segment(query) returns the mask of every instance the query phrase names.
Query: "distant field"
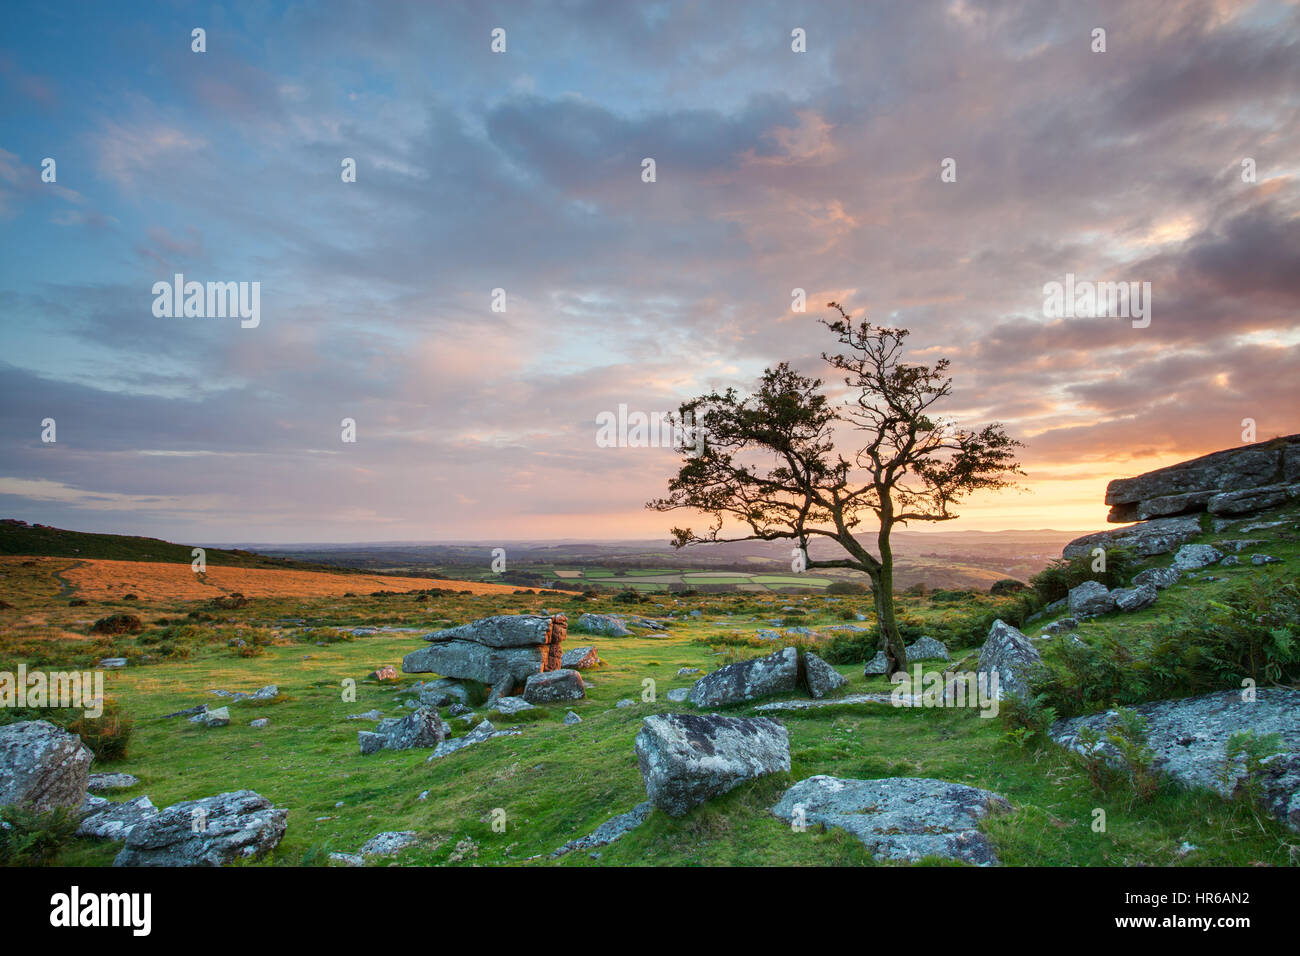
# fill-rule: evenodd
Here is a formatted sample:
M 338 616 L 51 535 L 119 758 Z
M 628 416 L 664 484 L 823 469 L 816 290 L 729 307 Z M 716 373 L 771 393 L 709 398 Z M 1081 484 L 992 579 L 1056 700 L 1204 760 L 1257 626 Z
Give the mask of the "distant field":
M 273 570 L 209 566 L 205 575 L 197 575 L 188 563 L 180 564 L 90 559 L 77 561 L 58 575 L 68 588 L 69 594 L 89 600 L 112 600 L 133 593 L 143 600 L 192 600 L 210 598 L 238 592 L 248 597 L 300 596 L 305 597 L 341 596 L 347 593 L 366 594 L 376 591 L 400 591 L 435 588 L 470 591 L 475 594 L 509 594 L 517 590 L 516 586 L 440 579 L 285 570 Z M 8 568 L 24 561 L 22 557 L 0 557 L 0 568 Z

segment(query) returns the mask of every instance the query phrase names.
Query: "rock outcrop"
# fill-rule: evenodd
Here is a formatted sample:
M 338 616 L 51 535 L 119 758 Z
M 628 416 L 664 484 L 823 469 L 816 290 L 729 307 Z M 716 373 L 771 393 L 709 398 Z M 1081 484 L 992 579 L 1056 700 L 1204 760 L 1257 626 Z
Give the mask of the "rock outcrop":
M 124 802 L 114 802 L 88 793 L 81 808 L 81 820 L 75 835 L 98 839 L 125 840 L 135 826 L 157 815 L 158 811 L 146 795 Z
M 1115 609 L 1115 599 L 1105 585 L 1100 582 L 1091 580 L 1083 582 L 1070 590 L 1068 594 L 1068 606 L 1071 616 L 1080 620 L 1105 614 Z
M 767 774 L 790 771 L 789 734 L 783 724 L 768 718 L 737 718 L 711 714 L 706 715 L 671 713 L 646 717 L 635 741 L 635 751 L 650 802 L 670 815 L 680 816 L 692 808 L 726 792 L 743 782 Z
M 1245 514 L 1275 506 L 1300 496 L 1300 438 L 1300 434 L 1217 452 L 1130 478 L 1112 480 L 1108 485 L 1105 500 L 1112 508 L 1107 520 L 1113 522 L 1129 522 L 1161 517 L 1208 512 L 1212 514 Z
M 980 820 L 989 815 L 1010 811 L 1011 805 L 1005 798 L 993 792 L 961 784 L 926 778 L 844 779 L 819 774 L 799 782 L 787 790 L 771 812 L 796 827 L 819 824 L 844 829 L 864 844 L 876 859 L 914 862 L 930 856 L 985 866 L 999 863 L 988 839 L 978 828 Z
M 0 727 L 0 805 L 12 805 L 42 813 L 62 807 L 80 808 L 85 798 L 93 755 L 78 737 L 46 721 L 22 721 Z
M 698 708 L 713 707 L 741 702 L 794 690 L 798 687 L 799 673 L 798 650 L 791 646 L 761 658 L 737 662 L 714 671 L 697 680 L 690 691 L 689 700 Z
M 221 866 L 236 860 L 261 856 L 279 844 L 287 827 L 288 809 L 274 807 L 269 800 L 250 790 L 241 790 L 173 805 L 139 822 L 131 828 L 124 847 L 114 860 L 113 866 Z
M 600 662 L 594 646 L 581 646 L 565 651 L 562 656 L 561 667 L 576 670 L 590 669 L 598 666 Z
M 848 685 L 849 681 L 827 662 L 811 652 L 805 652 L 803 656 L 803 675 L 805 687 L 812 698 L 820 699 L 838 689 Z
M 520 684 L 531 675 L 560 668 L 563 655 L 561 644 L 567 633 L 567 620 L 563 614 L 554 616 L 538 615 L 499 615 L 425 635 L 423 639 L 431 645 L 408 654 L 403 658 L 402 671 L 408 673 L 435 673 L 446 677 L 473 680 L 489 685 L 496 685 L 505 679 Z
M 998 619 L 992 625 L 987 639 L 981 650 L 976 670 L 977 675 L 998 674 L 998 691 L 1000 697 L 1010 693 L 1023 696 L 1028 690 L 1028 679 L 1033 670 L 1042 663 L 1041 655 L 1026 636 L 1016 628 Z
M 570 841 L 551 853 L 550 858 L 555 859 L 575 850 L 589 850 L 612 843 L 642 824 L 652 811 L 653 805 L 649 800 L 639 804 L 630 811 L 617 815 L 599 826 L 589 834 L 581 838 Z
M 449 734 L 449 728 L 441 719 L 436 709 L 429 707 L 419 707 L 405 717 L 384 719 L 371 731 L 358 731 L 358 744 L 362 755 L 369 755 L 385 749 L 394 750 L 437 747 Z
M 523 694 L 524 699 L 531 704 L 544 704 L 582 699 L 586 697 L 584 681 L 576 670 L 561 668 L 531 676 L 527 679 Z
M 1125 548 L 1147 557 L 1171 552 L 1201 533 L 1200 522 L 1197 516 L 1186 516 L 1154 519 L 1129 527 L 1093 533 L 1073 540 L 1063 548 L 1063 556 L 1068 559 L 1091 553 L 1094 548 Z
M 1154 753 L 1154 766 L 1187 786 L 1206 788 L 1230 797 L 1242 786 L 1246 771 L 1239 760 L 1229 768 L 1225 749 L 1233 733 L 1254 732 L 1258 738 L 1277 733 L 1281 745 L 1277 755 L 1265 761 L 1257 783 L 1262 805 L 1271 814 L 1295 830 L 1300 830 L 1300 691 L 1287 688 L 1263 688 L 1255 691 L 1255 700 L 1243 700 L 1242 691 L 1230 690 L 1187 698 L 1136 705 L 1133 709 L 1146 719 L 1148 743 Z M 1078 733 L 1083 726 L 1091 727 L 1101 740 L 1096 746 L 1101 756 L 1116 766 L 1124 766 L 1119 751 L 1104 737 L 1118 719 L 1114 710 L 1096 715 L 1060 720 L 1051 725 L 1050 736 L 1060 745 L 1081 753 L 1085 752 Z
M 576 627 L 579 631 L 613 637 L 620 637 L 629 636 L 633 633 L 628 629 L 623 618 L 613 615 L 586 613 L 579 616 Z

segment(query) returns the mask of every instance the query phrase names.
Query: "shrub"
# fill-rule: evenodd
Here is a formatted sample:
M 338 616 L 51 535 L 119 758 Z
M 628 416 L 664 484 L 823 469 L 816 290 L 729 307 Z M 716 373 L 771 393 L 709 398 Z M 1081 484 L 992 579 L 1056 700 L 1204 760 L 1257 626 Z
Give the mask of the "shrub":
M 1135 711 L 1123 707 L 1117 711 L 1117 721 L 1102 735 L 1092 728 L 1085 726 L 1079 729 L 1078 738 L 1086 771 L 1095 788 L 1104 793 L 1113 792 L 1119 782 L 1125 779 L 1131 785 L 1134 802 L 1146 803 L 1159 791 L 1160 780 L 1154 765 L 1154 753 L 1148 744 L 1147 721 Z M 1118 756 L 1120 766 L 1115 766 L 1110 759 L 1111 755 Z
M 994 582 L 991 586 L 989 591 L 990 595 L 999 596 L 1014 594 L 1031 589 L 1029 585 L 1016 579 L 1006 578 Z
M 867 631 L 861 632 L 838 632 L 817 651 L 818 655 L 831 664 L 848 664 L 865 662 L 875 655 L 877 648 L 878 632 L 874 627 Z
M 91 630 L 95 633 L 114 635 L 124 633 L 138 633 L 142 628 L 142 620 L 134 614 L 118 613 L 100 619 L 94 623 Z
M 1203 599 L 1189 603 L 1182 614 L 1135 637 L 1131 629 L 1123 639 L 1106 635 L 1091 644 L 1053 641 L 1044 655 L 1045 670 L 1034 684 L 1060 712 L 1066 716 L 1106 709 L 1117 703 L 1121 705 L 1241 687 L 1247 677 L 1258 683 L 1291 683 L 1300 678 L 1300 579 L 1260 575 L 1239 583 L 1214 600 Z
M 868 593 L 868 588 L 864 585 L 858 582 L 850 581 L 835 581 L 826 587 L 824 593 L 828 595 L 863 595 Z
M 0 866 L 34 866 L 49 865 L 72 838 L 79 824 L 79 816 L 72 808 L 61 808 L 43 814 L 13 806 L 0 807 L 0 821 L 7 825 L 0 827 Z
M 1109 588 L 1124 586 L 1137 568 L 1137 560 L 1130 550 L 1119 548 L 1106 549 L 1105 571 L 1093 571 L 1094 558 L 1089 552 L 1070 558 L 1057 559 L 1031 578 L 1031 584 L 1043 603 L 1050 603 L 1067 596 L 1070 589 L 1089 580 L 1098 580 Z
M 70 721 L 64 725 L 69 732 L 77 734 L 94 755 L 97 762 L 107 763 L 125 759 L 133 731 L 133 722 L 116 701 L 105 700 L 103 713 L 99 717 L 90 718 L 83 715 Z
M 210 606 L 217 609 L 228 610 L 232 610 L 242 608 L 250 604 L 252 600 L 237 591 L 226 596 L 221 596 L 214 598 L 210 601 Z

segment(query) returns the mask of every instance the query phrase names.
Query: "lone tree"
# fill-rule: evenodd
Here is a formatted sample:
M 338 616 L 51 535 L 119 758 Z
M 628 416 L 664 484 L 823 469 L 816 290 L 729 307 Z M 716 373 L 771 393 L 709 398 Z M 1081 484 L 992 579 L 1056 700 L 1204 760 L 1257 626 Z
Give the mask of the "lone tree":
M 997 423 L 972 432 L 932 416 L 932 407 L 951 392 L 947 358 L 929 366 L 902 362 L 907 330 L 853 323 L 839 303 L 831 303 L 840 318 L 822 321 L 845 351 L 821 357 L 842 376 L 850 395 L 837 405 L 823 391 L 823 380 L 805 377 L 784 363 L 764 371 L 756 393 L 744 399 L 733 389 L 701 396 L 680 405 L 681 418 L 707 431 L 707 443 L 688 452 L 665 497 L 646 503 L 651 510 L 693 509 L 713 518 L 707 532 L 673 528 L 673 547 L 709 542 L 794 539 L 793 568 L 847 568 L 863 572 L 870 578 L 879 628 L 879 646 L 887 656 L 889 673 L 907 669 L 907 658 L 894 613 L 891 533 L 895 525 L 912 521 L 937 522 L 959 517 L 951 508 L 972 491 L 1009 488 L 1021 472 L 1013 450 L 1020 445 Z M 809 560 L 808 541 L 815 535 L 836 541 L 848 556 L 834 560 Z M 846 426 L 866 441 L 848 460 L 838 451 L 833 432 Z M 865 519 L 875 517 L 876 556 L 857 537 Z M 723 537 L 728 526 L 748 532 Z

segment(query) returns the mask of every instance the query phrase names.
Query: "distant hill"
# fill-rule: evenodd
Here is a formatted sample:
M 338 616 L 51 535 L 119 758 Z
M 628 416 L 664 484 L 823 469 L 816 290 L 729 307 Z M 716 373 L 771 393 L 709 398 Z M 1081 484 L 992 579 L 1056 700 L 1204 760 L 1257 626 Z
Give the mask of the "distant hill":
M 192 545 L 172 543 L 153 538 L 72 531 L 11 519 L 0 519 L 0 555 L 38 556 L 188 564 L 192 561 Z M 351 574 L 353 569 L 281 557 L 272 557 L 245 550 L 205 548 L 205 559 L 208 566 L 257 569 L 289 569 Z

